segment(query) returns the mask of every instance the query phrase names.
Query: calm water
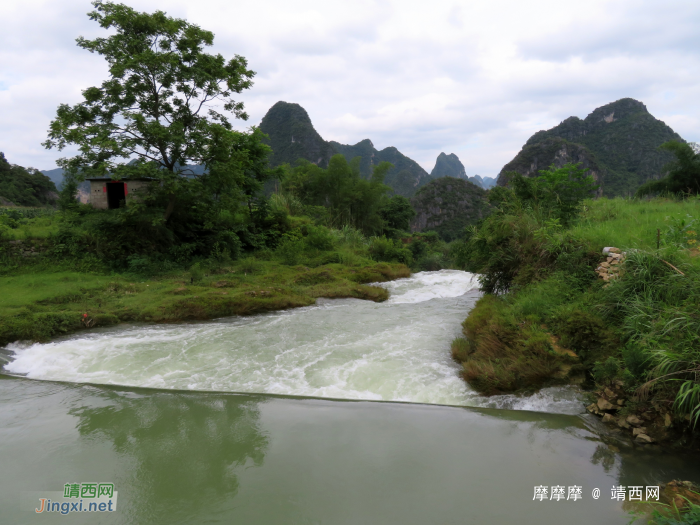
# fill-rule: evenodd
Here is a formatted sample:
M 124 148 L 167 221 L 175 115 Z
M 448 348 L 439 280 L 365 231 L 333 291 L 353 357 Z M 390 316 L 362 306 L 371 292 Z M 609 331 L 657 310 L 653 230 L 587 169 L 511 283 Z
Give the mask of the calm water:
M 389 284 L 393 299 L 383 304 L 351 300 L 325 301 L 319 306 L 260 316 L 163 327 L 136 326 L 92 332 L 42 345 L 12 345 L 5 351 L 7 375 L 0 375 L 0 523 L 55 523 L 414 524 L 553 524 L 628 523 L 627 514 L 609 497 L 611 485 L 653 485 L 676 478 L 700 481 L 700 463 L 694 458 L 631 447 L 610 448 L 597 433 L 597 422 L 582 415 L 577 392 L 554 388 L 524 399 L 510 396 L 486 399 L 471 391 L 457 376 L 458 369 L 449 359 L 449 344 L 476 298 L 472 277 L 461 272 L 431 272 Z M 35 514 L 29 493 L 63 490 L 65 482 L 113 482 L 119 493 L 117 512 L 109 514 Z M 532 501 L 534 485 L 582 485 L 582 501 Z M 596 501 L 591 498 L 592 489 L 599 488 L 603 496 Z

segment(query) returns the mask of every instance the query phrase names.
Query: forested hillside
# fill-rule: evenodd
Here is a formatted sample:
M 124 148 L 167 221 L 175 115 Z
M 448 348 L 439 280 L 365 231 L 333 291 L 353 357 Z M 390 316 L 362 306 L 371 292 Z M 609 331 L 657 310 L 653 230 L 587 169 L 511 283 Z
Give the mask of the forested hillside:
M 270 137 L 267 141 L 273 151 L 270 160 L 270 166 L 278 166 L 285 163 L 295 165 L 300 158 L 326 168 L 332 155 L 338 153 L 343 154 L 348 162 L 356 157 L 360 157 L 360 174 L 364 179 L 369 179 L 375 167 L 384 161 L 390 162 L 393 166 L 386 175 L 385 182 L 396 194 L 408 197 L 412 196 L 417 189 L 431 180 L 430 175 L 417 163 L 404 155 L 396 147 L 388 147 L 378 151 L 369 139 L 363 140 L 354 145 L 345 145 L 333 141 L 327 142 L 316 131 L 306 110 L 297 104 L 280 101 L 273 105 L 261 121 L 260 129 Z
M 568 118 L 550 130 L 537 132 L 528 140 L 519 154 L 500 171 L 498 185 L 505 185 L 507 181 L 506 172 L 515 171 L 526 176 L 536 176 L 539 171 L 553 165 L 560 167 L 569 162 L 582 162 L 583 167 L 588 167 L 601 186 L 602 194 L 607 196 L 632 195 L 644 182 L 663 176 L 665 165 L 673 159 L 673 154 L 658 149 L 661 144 L 671 140 L 684 140 L 668 126 L 651 115 L 643 103 L 630 98 L 625 98 L 595 109 L 583 120 L 574 116 Z
M 413 231 L 432 230 L 438 232 L 443 239 L 450 241 L 460 238 L 463 234 L 465 227 L 476 223 L 487 215 L 489 211 L 485 190 L 462 178 L 446 177 L 440 177 L 421 188 L 410 201 L 416 212 L 416 216 L 411 225 Z
M 53 203 L 57 199 L 56 187 L 50 179 L 37 170 L 10 164 L 5 157 L 4 153 L 0 152 L 0 203 L 6 205 L 31 206 L 42 206 Z

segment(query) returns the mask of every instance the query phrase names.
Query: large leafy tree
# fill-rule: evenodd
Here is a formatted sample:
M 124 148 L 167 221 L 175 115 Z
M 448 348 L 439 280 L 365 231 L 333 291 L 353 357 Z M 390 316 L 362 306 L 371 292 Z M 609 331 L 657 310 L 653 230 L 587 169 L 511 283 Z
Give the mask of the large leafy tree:
M 232 98 L 251 86 L 254 72 L 249 70 L 245 58 L 237 55 L 228 61 L 220 54 L 207 54 L 204 49 L 213 44 L 214 34 L 182 19 L 171 18 L 159 10 L 152 14 L 139 12 L 125 5 L 97 0 L 89 17 L 114 33 L 107 37 L 90 40 L 81 37 L 77 39 L 78 46 L 103 56 L 109 64 L 109 78 L 99 86 L 84 89 L 82 102 L 72 106 L 65 104 L 59 106 L 56 119 L 52 121 L 45 147 L 62 149 L 69 145 L 77 145 L 79 154 L 71 158 L 60 159 L 59 165 L 75 176 L 148 176 L 158 179 L 160 190 L 166 197 L 164 220 L 170 217 L 185 186 L 197 177 L 191 166 L 202 165 L 219 187 L 237 187 L 249 197 L 259 189 L 266 175 L 265 158 L 270 150 L 255 145 L 232 130 L 230 117 L 248 119 L 242 103 Z M 253 131 L 256 145 L 262 135 Z
M 540 170 L 537 177 L 524 177 L 516 172 L 509 173 L 510 178 L 509 183 L 518 202 L 534 211 L 543 219 L 559 219 L 562 225 L 567 226 L 576 218 L 584 200 L 591 197 L 599 187 L 592 176 L 586 174 L 587 169 L 580 169 L 577 164 L 568 163 L 560 168 L 552 166 L 547 170 Z M 497 192 L 490 200 L 508 199 L 507 195 L 502 192 Z
M 676 141 L 671 141 L 661 144 L 660 148 L 675 154 L 676 159 L 667 166 L 668 174 L 660 179 L 647 182 L 638 189 L 636 195 L 639 197 L 652 194 L 664 193 L 683 194 L 700 194 L 700 154 L 692 145 Z

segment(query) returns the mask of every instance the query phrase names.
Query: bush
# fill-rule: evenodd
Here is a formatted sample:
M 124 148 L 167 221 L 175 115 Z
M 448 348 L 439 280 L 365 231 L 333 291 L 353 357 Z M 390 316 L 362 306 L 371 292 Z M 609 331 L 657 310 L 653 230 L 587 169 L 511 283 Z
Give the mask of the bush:
M 370 241 L 370 245 L 368 251 L 373 260 L 380 262 L 399 262 L 408 265 L 412 263 L 412 255 L 409 249 L 404 248 L 400 241 L 389 239 L 385 237 L 373 237 Z
M 575 351 L 583 361 L 590 364 L 608 355 L 616 349 L 617 341 L 614 335 L 601 318 L 589 312 L 578 309 L 558 316 L 558 332 L 561 337 L 562 345 Z
M 275 253 L 285 265 L 289 265 L 291 266 L 299 264 L 305 248 L 303 240 L 299 239 L 288 238 L 281 243 L 275 251 Z
M 335 238 L 328 229 L 322 226 L 306 226 L 306 233 L 305 242 L 308 247 L 318 250 L 333 250 Z
M 607 360 L 597 363 L 593 368 L 593 376 L 596 382 L 597 383 L 603 385 L 610 384 L 617 378 L 620 373 L 620 365 L 619 360 L 613 357 L 609 357 Z
M 199 262 L 195 262 L 190 268 L 189 272 L 191 283 L 199 282 L 203 279 L 204 273 Z

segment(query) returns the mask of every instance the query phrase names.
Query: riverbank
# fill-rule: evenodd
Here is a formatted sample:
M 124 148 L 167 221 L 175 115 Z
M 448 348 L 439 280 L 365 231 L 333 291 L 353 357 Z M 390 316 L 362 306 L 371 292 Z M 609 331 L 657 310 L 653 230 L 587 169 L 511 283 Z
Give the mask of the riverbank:
M 328 264 L 313 268 L 301 265 L 289 266 L 277 262 L 251 257 L 207 270 L 184 271 L 148 278 L 132 274 L 102 275 L 90 272 L 54 271 L 38 262 L 5 276 L 0 283 L 0 295 L 3 299 L 0 309 L 0 346 L 19 340 L 42 341 L 93 327 L 114 325 L 123 322 L 169 323 L 257 313 L 311 305 L 320 297 L 333 298 L 351 297 L 376 301 L 385 301 L 389 294 L 384 288 L 369 286 L 365 283 L 381 282 L 410 276 L 410 269 L 402 264 L 359 261 L 354 265 Z
M 700 200 L 693 198 L 680 201 L 665 199 L 637 201 L 604 199 L 586 202 L 578 218 L 568 228 L 551 221 L 544 221 L 529 212 L 513 213 L 513 209 L 498 211 L 472 235 L 471 248 L 475 251 L 466 269 L 482 273 L 482 284 L 497 283 L 494 293 L 483 296 L 464 322 L 464 337 L 453 342 L 453 357 L 463 365 L 462 376 L 477 390 L 489 394 L 538 388 L 551 383 L 574 381 L 597 393 L 588 410 L 637 442 L 697 447 L 699 443 L 692 424 L 699 418 L 700 386 L 694 373 L 700 368 L 700 259 L 697 248 Z M 620 256 L 614 258 L 606 247 L 616 247 Z

